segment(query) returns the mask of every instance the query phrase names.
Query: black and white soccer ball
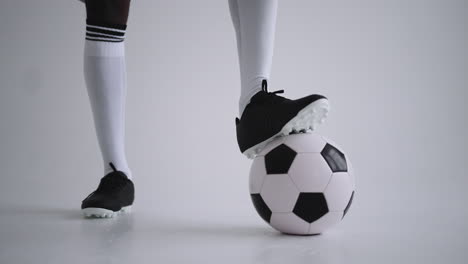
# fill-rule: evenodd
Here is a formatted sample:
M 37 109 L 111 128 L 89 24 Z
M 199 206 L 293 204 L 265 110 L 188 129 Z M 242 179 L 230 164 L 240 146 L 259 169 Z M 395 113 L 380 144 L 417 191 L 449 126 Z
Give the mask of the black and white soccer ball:
M 346 214 L 353 200 L 355 188 L 355 180 L 353 170 L 348 157 L 341 148 L 330 140 L 316 133 L 300 133 L 278 138 L 270 143 L 255 157 L 250 170 L 249 187 L 251 196 L 254 206 L 261 217 L 274 228 L 281 232 L 289 234 L 306 235 L 319 234 L 340 222 Z

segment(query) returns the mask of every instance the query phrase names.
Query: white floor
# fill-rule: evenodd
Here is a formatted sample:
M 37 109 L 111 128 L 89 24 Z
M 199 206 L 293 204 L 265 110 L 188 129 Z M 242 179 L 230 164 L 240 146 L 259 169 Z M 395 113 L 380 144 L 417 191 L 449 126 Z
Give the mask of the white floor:
M 197 263 L 369 263 L 464 263 L 468 260 L 467 229 L 462 218 L 437 217 L 434 213 L 429 215 L 406 213 L 406 220 L 388 218 L 387 222 L 362 222 L 368 224 L 359 224 L 358 213 L 350 213 L 348 221 L 344 221 L 335 229 L 323 235 L 305 237 L 283 235 L 271 229 L 257 218 L 224 220 L 220 219 L 203 220 L 200 216 L 184 219 L 180 217 L 173 219 L 139 211 L 112 219 L 83 219 L 78 210 L 62 208 L 47 208 L 19 207 L 3 207 L 0 213 L 1 230 L 0 235 L 0 263 Z

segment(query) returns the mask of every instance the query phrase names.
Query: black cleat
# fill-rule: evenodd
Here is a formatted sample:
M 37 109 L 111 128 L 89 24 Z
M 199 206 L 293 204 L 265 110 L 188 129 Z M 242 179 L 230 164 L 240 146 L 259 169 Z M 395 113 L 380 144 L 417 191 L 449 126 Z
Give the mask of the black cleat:
M 124 172 L 117 170 L 111 162 L 110 165 L 114 171 L 109 173 L 102 178 L 97 189 L 85 198 L 82 202 L 81 208 L 85 217 L 111 218 L 120 212 L 130 212 L 131 206 L 134 200 L 134 183 L 126 176 Z
M 306 132 L 309 130 L 315 130 L 318 124 L 323 123 L 328 114 L 329 108 L 329 104 L 327 98 L 321 95 L 315 94 L 293 100 L 276 95 L 285 91 L 283 90 L 268 92 L 267 87 L 267 80 L 262 80 L 262 90 L 257 93 L 251 98 L 250 102 L 246 107 L 240 119 L 235 118 L 238 144 L 241 152 L 252 160 L 257 154 L 261 152 L 266 145 L 277 137 L 297 133 Z

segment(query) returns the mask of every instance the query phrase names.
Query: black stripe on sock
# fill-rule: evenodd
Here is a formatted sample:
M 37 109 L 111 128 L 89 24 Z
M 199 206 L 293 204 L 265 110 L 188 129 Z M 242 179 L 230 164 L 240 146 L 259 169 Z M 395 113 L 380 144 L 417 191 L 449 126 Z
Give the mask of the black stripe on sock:
M 91 37 L 107 38 L 111 39 L 122 40 L 124 39 L 120 37 L 110 36 L 102 35 L 98 34 L 86 33 L 86 36 Z
M 96 33 L 101 33 L 110 35 L 123 37 L 125 34 L 126 33 L 122 32 L 111 31 L 111 29 L 107 30 L 96 28 L 94 28 L 87 26 L 86 29 L 88 31 Z
M 98 39 L 90 38 L 86 37 L 86 40 L 93 41 L 108 42 L 121 42 L 124 40 L 120 40 L 104 39 Z
M 93 20 L 91 20 L 87 19 L 86 21 L 87 25 L 92 25 L 101 27 L 112 28 L 120 30 L 126 30 L 127 26 L 128 25 L 116 24 L 108 23 L 104 22 L 100 22 Z

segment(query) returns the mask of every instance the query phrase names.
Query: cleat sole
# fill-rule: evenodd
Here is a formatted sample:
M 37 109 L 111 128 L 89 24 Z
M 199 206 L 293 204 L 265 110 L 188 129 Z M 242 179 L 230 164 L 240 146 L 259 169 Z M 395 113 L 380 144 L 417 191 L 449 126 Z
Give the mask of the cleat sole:
M 131 213 L 131 209 L 132 205 L 124 207 L 120 210 L 115 212 L 111 210 L 102 208 L 90 207 L 82 209 L 82 212 L 85 218 L 112 218 L 122 213 Z

